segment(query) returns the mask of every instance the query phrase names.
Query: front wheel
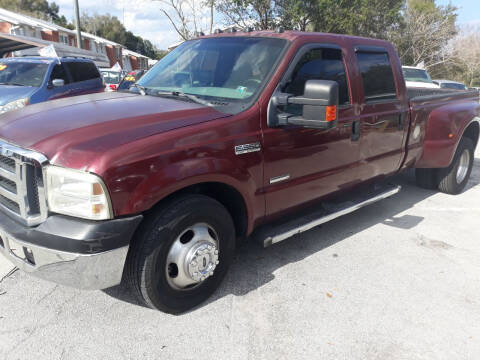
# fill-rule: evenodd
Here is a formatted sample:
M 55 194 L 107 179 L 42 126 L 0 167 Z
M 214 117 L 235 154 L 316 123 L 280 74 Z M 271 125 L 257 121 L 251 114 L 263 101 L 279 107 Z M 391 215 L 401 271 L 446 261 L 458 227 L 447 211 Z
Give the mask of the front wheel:
M 440 191 L 450 194 L 460 194 L 465 187 L 469 179 L 473 167 L 474 157 L 474 142 L 470 139 L 465 137 L 461 139 L 451 165 L 446 169 L 440 172 L 440 178 L 439 187 Z
M 167 204 L 147 217 L 131 248 L 127 262 L 126 274 L 128 283 L 140 300 L 148 306 L 166 312 L 175 314 L 183 312 L 201 303 L 215 291 L 226 274 L 233 257 L 235 242 L 235 231 L 232 219 L 226 208 L 212 198 L 200 195 L 187 195 Z

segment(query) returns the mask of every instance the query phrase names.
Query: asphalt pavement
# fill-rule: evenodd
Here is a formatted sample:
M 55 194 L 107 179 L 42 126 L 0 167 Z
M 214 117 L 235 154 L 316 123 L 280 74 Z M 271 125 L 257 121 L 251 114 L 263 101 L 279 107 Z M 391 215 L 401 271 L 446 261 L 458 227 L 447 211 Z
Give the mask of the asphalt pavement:
M 169 315 L 140 306 L 122 287 L 93 292 L 76 290 L 39 280 L 18 271 L 13 272 L 4 259 L 0 257 L 0 359 L 311 359 L 409 359 L 480 359 L 480 151 L 477 151 L 474 170 L 466 191 L 457 197 L 417 188 L 412 171 L 393 178 L 403 186 L 402 193 L 266 249 L 252 242 L 240 248 L 228 276 L 214 297 L 194 310 L 179 316 Z

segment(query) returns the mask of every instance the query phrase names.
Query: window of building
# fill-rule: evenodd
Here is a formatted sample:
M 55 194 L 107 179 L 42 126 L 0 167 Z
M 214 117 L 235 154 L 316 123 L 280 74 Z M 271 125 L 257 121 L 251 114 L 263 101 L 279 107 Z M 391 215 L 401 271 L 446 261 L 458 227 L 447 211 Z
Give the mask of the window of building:
M 388 53 L 359 51 L 357 54 L 357 59 L 361 72 L 366 103 L 367 102 L 390 99 L 396 99 L 396 88 L 392 68 L 389 60 Z
M 68 36 L 69 35 L 59 34 L 59 42 L 64 44 L 67 45 L 68 45 L 69 41 Z

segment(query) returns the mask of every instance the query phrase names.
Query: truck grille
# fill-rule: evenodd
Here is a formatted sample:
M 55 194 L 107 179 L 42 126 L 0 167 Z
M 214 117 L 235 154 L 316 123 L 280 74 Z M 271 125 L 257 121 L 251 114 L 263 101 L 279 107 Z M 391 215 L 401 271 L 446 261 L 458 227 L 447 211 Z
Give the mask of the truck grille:
M 47 215 L 47 211 L 45 195 L 43 183 L 43 173 L 42 166 L 48 162 L 46 158 L 41 154 L 28 150 L 20 148 L 0 140 L 0 211 L 12 217 L 29 226 L 38 225 L 46 219 Z

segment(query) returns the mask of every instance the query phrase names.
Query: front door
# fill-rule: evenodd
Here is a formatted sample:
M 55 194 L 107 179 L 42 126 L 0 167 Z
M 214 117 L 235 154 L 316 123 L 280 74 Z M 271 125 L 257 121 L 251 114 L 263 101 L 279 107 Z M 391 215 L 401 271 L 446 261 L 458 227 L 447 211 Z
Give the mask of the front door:
M 312 79 L 337 81 L 340 87 L 339 118 L 337 127 L 327 130 L 311 129 L 289 125 L 278 128 L 265 128 L 264 133 L 263 145 L 264 155 L 264 181 L 267 215 L 274 215 L 293 207 L 319 198 L 325 195 L 357 183 L 357 169 L 359 158 L 359 141 L 352 141 L 352 127 L 355 119 L 354 110 L 350 96 L 347 74 L 341 49 L 335 46 L 315 45 L 310 44 L 300 50 L 286 74 L 287 79 L 282 80 L 279 91 L 297 96 L 303 95 L 305 82 Z M 300 114 L 302 109 L 295 105 L 289 105 L 277 111 Z
M 63 64 L 56 64 L 53 68 L 49 80 L 49 86 L 47 90 L 48 96 L 48 100 L 58 99 L 70 96 L 71 88 L 69 84 L 70 80 L 66 71 Z M 64 85 L 59 87 L 52 87 L 52 83 L 54 79 L 64 80 Z

